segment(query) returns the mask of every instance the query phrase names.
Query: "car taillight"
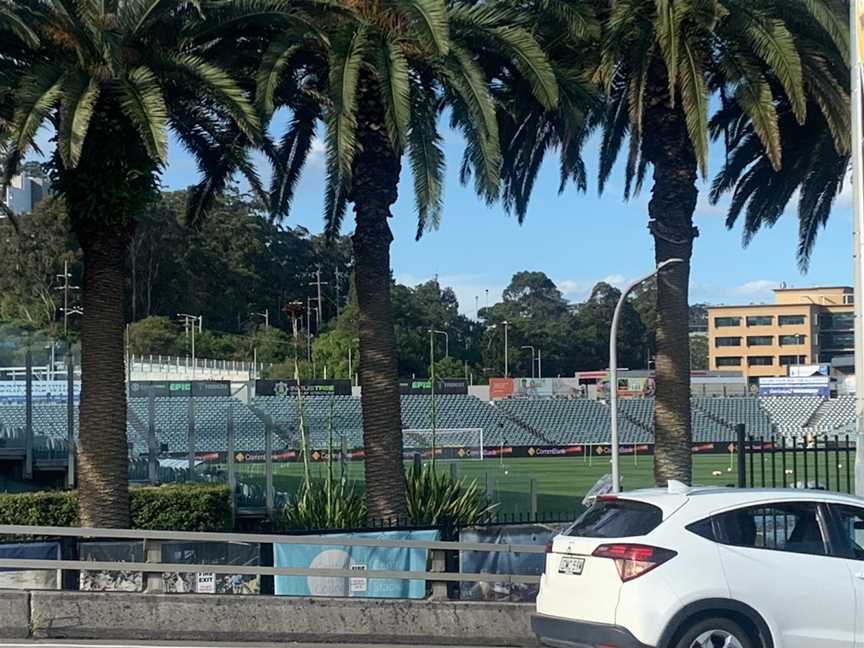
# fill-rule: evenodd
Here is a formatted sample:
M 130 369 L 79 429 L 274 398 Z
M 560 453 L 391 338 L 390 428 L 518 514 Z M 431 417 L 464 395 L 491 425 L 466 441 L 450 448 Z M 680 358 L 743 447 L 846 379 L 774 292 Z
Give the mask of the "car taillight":
M 622 582 L 627 582 L 645 574 L 677 555 L 674 551 L 650 546 L 634 544 L 606 544 L 599 546 L 591 555 L 600 558 L 606 558 L 614 560 L 617 569 Z
M 545 548 L 545 553 L 548 554 L 553 553 L 553 540 L 551 540 L 546 543 Z

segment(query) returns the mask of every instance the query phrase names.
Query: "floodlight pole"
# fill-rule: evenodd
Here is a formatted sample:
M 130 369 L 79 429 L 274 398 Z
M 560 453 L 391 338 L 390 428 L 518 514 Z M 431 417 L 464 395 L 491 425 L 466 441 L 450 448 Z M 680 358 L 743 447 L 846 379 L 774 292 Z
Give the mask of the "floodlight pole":
M 864 6 L 861 0 L 850 1 L 851 55 L 852 152 L 853 229 L 854 309 L 855 334 L 854 341 L 855 352 L 856 400 L 856 442 L 855 493 L 860 496 L 864 495 L 864 267 L 864 184 L 864 155 L 862 135 L 862 81 L 864 70 L 861 48 L 861 18 L 864 13 Z
M 622 292 L 615 309 L 610 330 L 609 355 L 609 373 L 611 440 L 612 458 L 612 493 L 620 493 L 620 468 L 619 445 L 617 401 L 617 336 L 619 319 L 625 302 L 632 290 L 655 276 L 664 268 L 670 265 L 684 262 L 682 258 L 672 258 L 662 262 L 649 274 L 627 286 Z

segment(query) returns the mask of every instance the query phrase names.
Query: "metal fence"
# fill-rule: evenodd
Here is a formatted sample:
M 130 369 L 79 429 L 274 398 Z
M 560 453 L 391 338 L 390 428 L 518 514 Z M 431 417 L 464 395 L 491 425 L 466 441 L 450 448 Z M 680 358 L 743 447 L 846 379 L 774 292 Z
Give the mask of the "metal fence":
M 855 444 L 849 435 L 812 435 L 803 437 L 791 436 L 747 436 L 738 438 L 738 486 L 743 487 L 792 488 L 817 489 L 854 494 Z

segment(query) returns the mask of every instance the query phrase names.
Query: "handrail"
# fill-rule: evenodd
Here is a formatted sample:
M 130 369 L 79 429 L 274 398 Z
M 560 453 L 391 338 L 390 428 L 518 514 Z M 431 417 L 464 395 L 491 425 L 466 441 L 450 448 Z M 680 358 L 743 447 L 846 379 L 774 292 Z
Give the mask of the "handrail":
M 353 537 L 349 535 L 335 537 L 319 535 L 304 536 L 265 534 L 202 532 L 155 531 L 143 530 L 58 527 L 51 527 L 16 525 L 0 525 L 0 536 L 11 535 L 53 536 L 91 538 L 146 540 L 164 540 L 212 542 L 307 545 L 322 546 L 354 546 L 469 551 L 509 553 L 545 553 L 545 546 L 529 545 L 448 541 L 391 540 Z
M 152 542 L 147 556 L 156 558 L 148 562 L 73 560 L 16 559 L 8 558 L 0 559 L 0 569 L 65 570 L 78 570 L 140 572 L 149 574 L 170 573 L 203 573 L 263 576 L 280 576 L 356 578 L 359 572 L 349 569 L 303 568 L 248 565 L 169 563 L 159 562 L 159 544 L 163 541 L 206 542 L 338 546 L 354 546 L 419 549 L 435 551 L 469 551 L 544 554 L 545 546 L 447 541 L 389 540 L 343 536 L 292 536 L 268 534 L 190 532 L 30 526 L 24 525 L 0 525 L 0 536 L 20 536 L 65 537 L 139 540 Z M 432 571 L 403 571 L 381 570 L 363 571 L 363 578 L 373 579 L 423 580 L 435 583 L 455 582 L 476 582 L 522 584 L 538 584 L 540 576 L 487 573 L 450 573 L 436 570 L 436 561 L 432 560 Z
M 374 570 L 363 571 L 361 575 L 356 570 L 315 568 L 290 568 L 242 565 L 218 565 L 179 563 L 133 562 L 68 560 L 0 559 L 0 569 L 60 570 L 82 570 L 163 573 L 204 573 L 259 576 L 266 575 L 278 576 L 321 577 L 334 577 L 375 579 L 424 580 L 447 582 L 484 582 L 526 584 L 535 584 L 540 582 L 540 576 L 481 573 L 458 573 Z

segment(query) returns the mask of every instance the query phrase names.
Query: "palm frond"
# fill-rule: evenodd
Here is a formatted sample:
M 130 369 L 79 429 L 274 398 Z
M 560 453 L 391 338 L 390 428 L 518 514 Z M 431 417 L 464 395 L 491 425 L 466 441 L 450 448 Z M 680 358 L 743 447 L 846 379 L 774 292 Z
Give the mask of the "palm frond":
M 287 66 L 300 47 L 294 34 L 290 33 L 284 33 L 279 35 L 272 40 L 262 56 L 256 75 L 256 95 L 255 102 L 262 114 L 271 115 L 274 110 L 274 97 L 281 82 Z
M 166 63 L 170 64 L 172 70 L 196 85 L 196 90 L 216 101 L 231 117 L 249 140 L 256 141 L 259 137 L 261 122 L 245 93 L 228 72 L 198 56 L 186 54 L 166 58 Z
M 136 128 L 147 151 L 151 158 L 162 163 L 167 162 L 167 149 L 168 113 L 163 94 L 155 76 L 150 69 L 142 66 L 131 70 L 122 84 L 122 92 L 119 98 L 119 102 L 123 111 Z
M 274 169 L 271 185 L 270 198 L 271 211 L 274 215 L 284 217 L 288 215 L 294 195 L 294 191 L 304 165 L 310 153 L 315 134 L 316 121 L 321 114 L 318 108 L 311 100 L 295 107 L 293 118 L 276 151 Z
M 701 172 L 704 178 L 707 174 L 708 150 L 708 90 L 700 54 L 695 48 L 694 44 L 688 40 L 683 40 L 679 73 L 682 104 L 688 131 Z
M 382 39 L 380 48 L 377 53 L 377 61 L 378 81 L 385 108 L 385 114 L 389 136 L 395 150 L 399 155 L 404 148 L 412 109 L 410 94 L 411 90 L 409 76 L 409 64 L 398 41 L 390 35 Z
M 421 36 L 421 41 L 438 56 L 445 56 L 449 52 L 450 42 L 448 18 L 448 9 L 445 0 L 388 0 L 388 4 L 410 19 L 416 26 Z
M 88 130 L 100 93 L 100 87 L 96 79 L 89 79 L 83 78 L 76 81 L 75 89 L 69 88 L 61 102 L 61 106 L 57 145 L 63 162 L 66 167 L 71 169 L 77 166 Z
M 441 146 L 442 140 L 437 128 L 437 120 L 436 99 L 431 89 L 418 82 L 411 85 L 411 120 L 408 135 L 408 156 L 414 182 L 414 188 L 417 217 L 417 240 L 428 229 L 438 228 L 443 202 L 444 154 Z

